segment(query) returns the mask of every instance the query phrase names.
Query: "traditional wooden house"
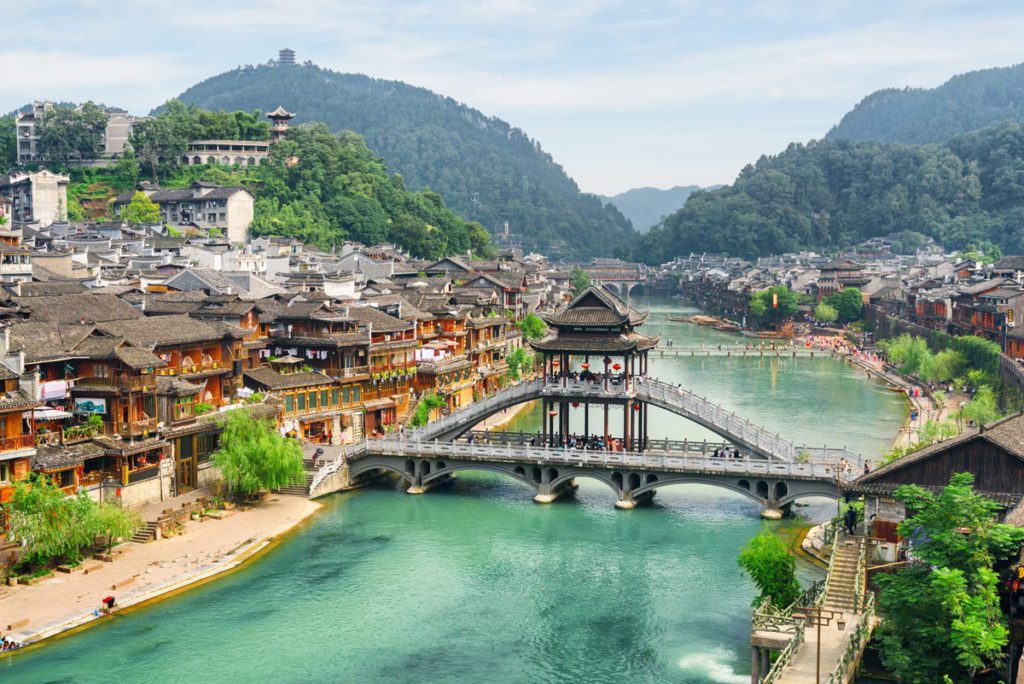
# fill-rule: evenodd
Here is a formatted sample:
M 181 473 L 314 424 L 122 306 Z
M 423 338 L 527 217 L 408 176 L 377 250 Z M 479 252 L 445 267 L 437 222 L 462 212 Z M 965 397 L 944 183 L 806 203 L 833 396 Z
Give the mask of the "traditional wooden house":
M 905 507 L 892 496 L 901 485 L 914 484 L 934 492 L 940 491 L 949 481 L 951 474 L 968 472 L 975 476 L 975 489 L 996 501 L 1010 511 L 1024 500 L 1024 414 L 1016 414 L 987 425 L 979 431 L 965 434 L 918 450 L 862 476 L 844 488 L 846 495 L 863 496 L 865 503 L 865 518 L 868 534 L 890 543 L 898 543 L 897 525 L 906 518 Z
M 348 310 L 362 332 L 370 337 L 370 379 L 363 385 L 363 400 L 366 413 L 365 431 L 367 435 L 384 434 L 409 408 L 409 393 L 416 371 L 416 350 L 419 345 L 414 321 L 401 320 L 371 306 L 351 306 Z
M 280 427 L 284 434 L 314 442 L 333 444 L 349 443 L 363 436 L 363 418 L 360 405 L 363 400 L 361 384 L 343 384 L 320 372 L 302 370 L 302 361 L 294 357 L 285 357 L 271 361 L 271 366 L 245 371 L 245 385 L 254 391 L 266 394 L 282 405 Z
M 241 386 L 242 359 L 244 355 L 242 341 L 246 333 L 243 329 L 218 321 L 199 320 L 186 315 L 174 315 L 123 321 L 114 321 L 98 324 L 97 329 L 102 333 L 128 341 L 134 347 L 150 352 L 163 361 L 156 369 L 158 375 L 180 377 L 193 383 L 203 385 L 201 402 L 217 408 L 228 404 Z M 155 392 L 155 383 L 146 388 Z

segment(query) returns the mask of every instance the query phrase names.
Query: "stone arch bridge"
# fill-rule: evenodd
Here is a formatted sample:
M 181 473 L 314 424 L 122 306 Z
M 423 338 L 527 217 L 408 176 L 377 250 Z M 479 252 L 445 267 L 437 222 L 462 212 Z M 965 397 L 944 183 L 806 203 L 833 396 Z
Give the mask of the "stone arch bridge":
M 761 459 L 733 459 L 676 452 L 617 452 L 550 449 L 526 446 L 469 444 L 445 442 L 420 442 L 391 438 L 368 441 L 344 448 L 339 456 L 319 470 L 310 486 L 310 496 L 317 497 L 351 485 L 374 475 L 390 472 L 408 482 L 410 494 L 423 493 L 433 486 L 450 480 L 457 472 L 470 470 L 495 472 L 519 481 L 535 490 L 534 500 L 541 503 L 551 502 L 574 488 L 578 478 L 590 478 L 609 486 L 616 498 L 616 508 L 630 508 L 651 498 L 658 488 L 674 484 L 695 483 L 721 487 L 746 496 L 759 504 L 765 517 L 780 517 L 796 499 L 812 496 L 838 498 L 841 474 L 830 462 L 780 462 Z

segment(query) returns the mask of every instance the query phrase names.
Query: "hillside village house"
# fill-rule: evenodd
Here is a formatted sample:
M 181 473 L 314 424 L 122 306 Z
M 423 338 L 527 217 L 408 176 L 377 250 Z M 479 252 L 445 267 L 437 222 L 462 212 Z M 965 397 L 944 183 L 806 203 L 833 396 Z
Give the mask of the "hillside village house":
M 232 243 L 244 243 L 254 216 L 255 197 L 248 191 L 238 186 L 224 187 L 204 182 L 196 182 L 189 188 L 163 189 L 152 183 L 142 183 L 139 188 L 152 201 L 158 205 L 163 223 L 178 226 L 193 226 L 206 230 L 216 227 L 224 229 L 226 238 Z M 116 216 L 120 216 L 126 206 L 130 203 L 135 191 L 128 191 L 116 196 L 113 207 Z
M 20 171 L 0 176 L 0 195 L 11 204 L 11 216 L 15 223 L 23 223 L 45 228 L 56 222 L 67 220 L 67 189 L 70 179 L 69 175 L 54 173 L 45 169 L 38 172 Z

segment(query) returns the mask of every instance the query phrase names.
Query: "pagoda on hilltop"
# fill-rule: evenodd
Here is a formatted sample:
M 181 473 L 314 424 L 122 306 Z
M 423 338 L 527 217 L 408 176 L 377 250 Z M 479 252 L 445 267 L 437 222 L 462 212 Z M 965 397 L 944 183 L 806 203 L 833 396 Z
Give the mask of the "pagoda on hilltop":
M 564 306 L 553 313 L 541 315 L 553 333 L 529 344 L 541 355 L 545 386 L 550 389 L 543 400 L 543 443 L 553 446 L 569 445 L 572 440 L 585 439 L 588 447 L 593 448 L 594 438 L 607 450 L 639 451 L 646 448 L 648 405 L 634 398 L 633 388 L 637 377 L 646 375 L 648 368 L 648 351 L 656 346 L 661 338 L 642 335 L 635 330 L 647 319 L 647 313 L 632 308 L 603 286 L 593 284 Z M 591 434 L 590 409 L 591 403 L 603 407 L 603 434 Z M 622 406 L 622 433 L 614 438 L 609 425 L 609 406 Z M 580 409 L 582 404 L 582 435 L 575 435 L 570 429 L 570 409 Z
M 271 121 L 270 131 L 271 135 L 271 143 L 275 143 L 284 138 L 289 127 L 289 121 L 297 115 L 287 111 L 279 105 L 277 109 L 266 114 Z

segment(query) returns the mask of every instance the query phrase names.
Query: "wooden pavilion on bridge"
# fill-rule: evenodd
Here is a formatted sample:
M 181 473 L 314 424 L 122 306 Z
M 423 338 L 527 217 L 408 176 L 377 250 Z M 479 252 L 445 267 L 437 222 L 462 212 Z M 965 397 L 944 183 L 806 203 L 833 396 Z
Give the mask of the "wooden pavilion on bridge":
M 646 375 L 648 370 L 648 352 L 657 346 L 660 337 L 649 337 L 636 332 L 636 328 L 644 323 L 648 313 L 631 308 L 605 287 L 596 284 L 590 286 L 565 306 L 542 317 L 553 332 L 542 339 L 530 343 L 541 356 L 544 382 L 567 386 L 570 381 L 602 383 L 605 391 L 619 386 L 623 394 L 621 399 L 612 397 L 565 399 L 543 398 L 543 442 L 555 447 L 570 440 L 570 406 L 577 409 L 582 402 L 584 435 L 591 438 L 590 405 L 594 403 L 603 407 L 603 444 L 610 450 L 612 442 L 609 421 L 609 405 L 623 406 L 623 425 L 620 440 L 623 450 L 642 451 L 647 443 L 648 405 L 632 396 L 631 389 L 637 377 Z

